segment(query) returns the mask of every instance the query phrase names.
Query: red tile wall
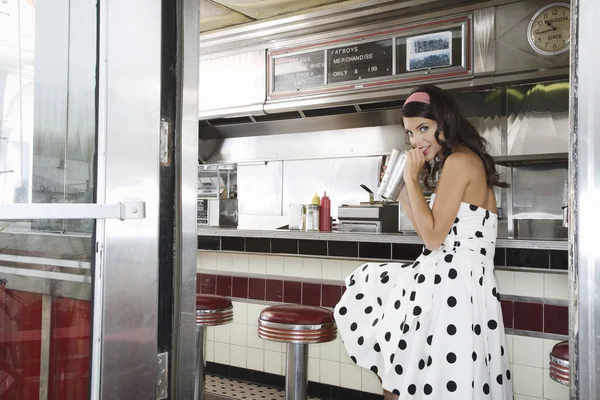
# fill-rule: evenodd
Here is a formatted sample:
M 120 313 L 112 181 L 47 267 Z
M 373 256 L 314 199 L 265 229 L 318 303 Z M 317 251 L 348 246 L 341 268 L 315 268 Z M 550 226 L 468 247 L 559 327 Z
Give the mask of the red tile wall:
M 279 302 L 283 302 L 283 281 L 279 280 L 272 280 L 266 279 L 266 289 L 265 300 L 270 301 Z
M 220 294 L 237 298 L 276 302 L 281 302 L 335 308 L 345 290 L 345 286 L 307 282 L 257 278 L 238 277 L 204 274 L 198 274 L 197 280 L 199 293 L 212 294 Z M 537 303 L 502 300 L 501 305 L 505 328 L 566 335 L 568 334 L 568 307 Z

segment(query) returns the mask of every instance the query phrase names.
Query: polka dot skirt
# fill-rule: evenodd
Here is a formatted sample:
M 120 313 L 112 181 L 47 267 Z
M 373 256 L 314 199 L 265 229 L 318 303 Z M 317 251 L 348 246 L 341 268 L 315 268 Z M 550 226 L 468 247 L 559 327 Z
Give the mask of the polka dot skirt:
M 422 254 L 413 264 L 385 263 L 369 263 L 362 265 L 345 279 L 347 289 L 334 311 L 339 333 L 352 360 L 360 366 L 371 370 L 381 377 L 383 388 L 399 396 L 399 399 L 482 399 L 505 400 L 512 399 L 512 384 L 499 297 L 493 272 L 493 261 L 497 228 L 497 216 L 484 209 L 463 202 L 447 238 L 441 247 L 432 251 L 424 249 Z

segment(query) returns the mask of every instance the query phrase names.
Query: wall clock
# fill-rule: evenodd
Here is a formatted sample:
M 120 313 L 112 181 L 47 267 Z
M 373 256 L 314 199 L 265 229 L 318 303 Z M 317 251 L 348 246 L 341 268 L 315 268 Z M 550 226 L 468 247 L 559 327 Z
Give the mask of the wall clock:
M 568 51 L 570 46 L 570 21 L 571 9 L 569 4 L 565 3 L 554 3 L 546 6 L 537 11 L 530 21 L 527 33 L 529 42 L 534 51 L 540 54 L 549 56 L 561 54 Z

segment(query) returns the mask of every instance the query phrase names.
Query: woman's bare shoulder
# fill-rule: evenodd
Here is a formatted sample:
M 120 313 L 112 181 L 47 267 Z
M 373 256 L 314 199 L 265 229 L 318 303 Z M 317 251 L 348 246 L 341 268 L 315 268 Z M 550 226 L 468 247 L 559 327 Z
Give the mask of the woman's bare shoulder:
M 469 150 L 462 151 L 456 151 L 449 155 L 445 161 L 443 169 L 449 170 L 447 172 L 459 173 L 466 176 L 476 176 L 482 172 L 485 173 L 485 168 L 481 159 L 477 154 Z

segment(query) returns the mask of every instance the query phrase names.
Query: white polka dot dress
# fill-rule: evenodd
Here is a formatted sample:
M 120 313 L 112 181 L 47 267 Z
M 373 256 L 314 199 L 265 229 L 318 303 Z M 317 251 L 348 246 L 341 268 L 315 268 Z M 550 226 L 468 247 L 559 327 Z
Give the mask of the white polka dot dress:
M 345 279 L 347 289 L 334 311 L 339 333 L 352 360 L 360 366 L 374 371 L 381 378 L 383 388 L 399 396 L 399 400 L 408 399 L 505 400 L 512 399 L 512 383 L 500 303 L 493 271 L 493 261 L 497 231 L 497 216 L 482 208 L 462 203 L 449 235 L 441 247 L 433 251 L 424 248 L 422 255 L 412 264 L 388 263 L 369 263 L 362 265 Z

